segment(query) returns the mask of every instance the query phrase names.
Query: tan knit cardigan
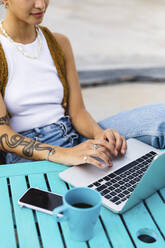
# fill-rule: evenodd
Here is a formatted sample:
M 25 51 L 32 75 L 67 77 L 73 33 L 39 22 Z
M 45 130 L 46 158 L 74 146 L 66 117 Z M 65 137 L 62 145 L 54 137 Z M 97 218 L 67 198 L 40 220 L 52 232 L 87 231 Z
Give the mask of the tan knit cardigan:
M 64 89 L 64 96 L 62 104 L 65 110 L 65 112 L 67 112 L 68 92 L 68 87 L 66 78 L 65 61 L 63 52 L 59 44 L 52 33 L 50 32 L 48 28 L 41 26 L 40 27 L 46 39 L 51 55 L 58 73 L 58 75 L 63 85 Z M 8 67 L 7 62 L 4 51 L 0 42 L 0 90 L 2 94 L 3 97 L 4 95 L 5 89 L 8 79 Z

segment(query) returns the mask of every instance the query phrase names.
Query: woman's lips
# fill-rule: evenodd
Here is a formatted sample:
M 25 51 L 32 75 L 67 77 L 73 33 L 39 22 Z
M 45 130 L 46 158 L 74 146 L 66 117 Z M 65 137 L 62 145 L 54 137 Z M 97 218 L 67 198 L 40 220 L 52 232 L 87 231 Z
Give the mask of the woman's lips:
M 44 14 L 44 12 L 39 12 L 41 13 L 32 13 L 31 15 L 37 18 L 41 18 Z

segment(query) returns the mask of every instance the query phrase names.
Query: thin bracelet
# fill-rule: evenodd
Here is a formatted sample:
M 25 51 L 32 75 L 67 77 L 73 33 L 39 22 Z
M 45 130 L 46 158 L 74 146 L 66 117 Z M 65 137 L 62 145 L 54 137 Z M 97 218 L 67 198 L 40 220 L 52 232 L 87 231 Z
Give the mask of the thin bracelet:
M 51 151 L 50 149 L 46 157 L 47 162 L 48 161 L 50 161 L 49 158 L 49 157 L 55 153 L 56 151 L 56 149 L 55 148 L 51 148 Z

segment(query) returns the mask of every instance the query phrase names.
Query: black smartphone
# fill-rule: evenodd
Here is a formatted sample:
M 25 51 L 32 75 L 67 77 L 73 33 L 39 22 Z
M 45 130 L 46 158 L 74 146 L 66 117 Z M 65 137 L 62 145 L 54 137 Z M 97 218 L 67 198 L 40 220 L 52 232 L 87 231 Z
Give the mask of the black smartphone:
M 24 194 L 18 201 L 18 203 L 21 207 L 25 207 L 40 211 L 49 214 L 53 214 L 53 210 L 57 207 L 61 205 L 62 205 L 62 196 L 48 191 L 41 190 L 37 188 L 29 188 Z

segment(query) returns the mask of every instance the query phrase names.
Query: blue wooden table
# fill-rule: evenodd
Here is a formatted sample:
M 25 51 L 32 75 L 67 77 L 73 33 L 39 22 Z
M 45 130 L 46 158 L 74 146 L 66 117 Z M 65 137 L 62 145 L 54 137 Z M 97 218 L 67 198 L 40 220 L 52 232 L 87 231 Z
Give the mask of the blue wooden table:
M 49 190 L 63 195 L 67 191 L 70 186 L 66 184 L 58 178 L 58 173 L 68 167 L 44 161 L 42 162 L 37 162 L 8 165 L 1 165 L 0 168 L 0 248 L 111 248 L 127 248 L 136 247 L 140 248 L 151 247 L 160 248 L 165 247 L 165 189 L 163 189 L 135 207 L 122 215 L 114 214 L 109 210 L 103 207 L 102 208 L 100 217 L 95 229 L 95 237 L 88 242 L 78 242 L 70 239 L 67 223 L 56 223 L 53 216 L 39 212 L 24 208 L 20 208 L 17 202 L 21 195 L 26 191 L 28 187 L 37 187 L 44 190 Z M 156 241 L 152 243 L 146 243 L 140 240 L 137 236 L 150 234 Z

